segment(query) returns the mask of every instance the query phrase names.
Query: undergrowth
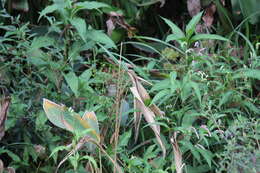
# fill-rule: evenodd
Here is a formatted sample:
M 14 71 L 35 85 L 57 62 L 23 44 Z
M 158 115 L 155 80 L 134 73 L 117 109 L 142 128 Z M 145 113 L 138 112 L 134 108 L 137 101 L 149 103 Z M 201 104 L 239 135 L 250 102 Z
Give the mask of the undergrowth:
M 196 33 L 196 25 L 199 24 L 203 13 L 200 13 L 188 21 L 184 32 L 167 18 L 160 18 L 171 28 L 171 34 L 164 35 L 164 39 L 139 36 L 134 31 L 119 14 L 115 15 L 129 37 L 116 46 L 114 36 L 109 37 L 103 30 L 97 29 L 99 19 L 116 10 L 112 5 L 96 1 L 75 2 L 70 0 L 65 3 L 54 1 L 40 11 L 38 21 L 43 24 L 40 29 L 22 21 L 19 17 L 10 16 L 3 8 L 0 15 L 1 22 L 0 31 L 0 79 L 1 99 L 0 116 L 4 116 L 4 102 L 7 97 L 11 99 L 6 121 L 0 121 L 0 132 L 6 132 L 1 140 L 0 157 L 0 171 L 10 172 L 10 168 L 20 172 L 53 172 L 58 168 L 59 172 L 117 172 L 142 173 L 151 172 L 155 173 L 178 172 L 196 173 L 211 172 L 235 172 L 256 173 L 260 171 L 260 128 L 259 124 L 260 106 L 260 72 L 259 43 L 252 42 L 238 28 L 225 37 L 213 34 Z M 94 120 L 88 128 L 80 123 L 71 125 L 70 118 L 74 116 L 84 117 L 84 111 L 95 113 L 81 121 Z M 58 113 L 50 113 L 47 106 L 43 108 L 43 97 L 54 102 L 47 102 L 56 106 Z M 61 116 L 70 115 L 62 121 L 54 120 L 56 114 Z M 245 44 L 244 53 L 237 44 Z M 94 128 L 95 135 L 90 135 Z M 4 123 L 5 130 L 2 129 Z

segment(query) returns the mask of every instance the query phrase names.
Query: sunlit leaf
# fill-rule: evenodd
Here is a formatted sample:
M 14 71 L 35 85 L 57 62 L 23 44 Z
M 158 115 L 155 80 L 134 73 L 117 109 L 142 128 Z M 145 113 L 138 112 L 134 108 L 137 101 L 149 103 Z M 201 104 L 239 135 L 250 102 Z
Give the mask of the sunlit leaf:
M 186 34 L 186 38 L 187 38 L 189 39 L 193 34 L 195 32 L 196 26 L 199 22 L 201 19 L 203 12 L 201 12 L 199 13 L 191 19 L 187 25 L 185 30 Z
M 190 39 L 190 43 L 192 43 L 196 41 L 203 40 L 218 40 L 225 41 L 229 41 L 229 39 L 226 39 L 226 38 L 219 35 L 213 34 L 197 34 Z
M 173 33 L 175 38 L 178 39 L 186 37 L 185 36 L 185 35 L 179 27 L 169 20 L 165 18 L 161 17 L 167 25 L 171 28 L 172 32 Z

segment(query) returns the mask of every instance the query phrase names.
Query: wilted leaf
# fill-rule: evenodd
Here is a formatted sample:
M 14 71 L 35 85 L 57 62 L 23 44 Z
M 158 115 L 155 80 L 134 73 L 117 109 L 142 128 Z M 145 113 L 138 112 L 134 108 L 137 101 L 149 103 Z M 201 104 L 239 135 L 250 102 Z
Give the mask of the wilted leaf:
M 110 37 L 111 36 L 112 32 L 115 28 L 115 26 L 112 18 L 110 18 L 106 21 L 107 29 L 107 33 Z
M 11 100 L 11 98 L 9 97 L 4 97 L 4 98 L 0 100 L 0 140 L 2 139 L 5 133 L 5 122 L 7 118 L 7 114 L 8 110 Z
M 175 132 L 173 137 L 171 138 L 171 142 L 173 149 L 175 164 L 176 168 L 176 172 L 178 173 L 182 173 L 183 164 L 182 161 L 182 154 L 179 147 L 177 139 L 176 140 L 177 133 Z
M 200 0 L 187 0 L 187 5 L 188 11 L 191 17 L 192 17 L 199 13 L 201 9 L 201 5 Z
M 94 112 L 86 112 L 82 118 L 81 117 L 80 115 L 74 112 L 71 112 L 64 106 L 59 105 L 46 99 L 43 99 L 43 107 L 46 114 L 48 118 L 54 125 L 72 132 L 76 131 L 79 133 L 84 133 L 87 129 L 89 133 L 85 136 L 88 136 L 98 142 L 100 141 L 100 136 L 99 132 L 98 123 L 95 115 Z
M 154 132 L 157 140 L 162 149 L 163 155 L 164 158 L 166 154 L 166 150 L 164 145 L 161 139 L 160 134 L 160 126 L 156 124 L 155 123 L 155 115 L 153 111 L 148 107 L 145 105 L 145 101 L 150 99 L 150 97 L 146 90 L 145 89 L 139 81 L 137 75 L 132 70 L 128 70 L 128 73 L 132 81 L 133 87 L 130 88 L 131 91 L 135 98 L 134 99 L 135 109 L 137 109 L 141 111 L 141 114 L 143 114 L 145 118 L 145 119 Z M 138 132 L 136 131 L 135 133 L 137 134 Z M 137 136 L 135 136 L 136 138 L 137 140 Z M 139 122 L 135 123 L 138 124 Z M 136 129 L 139 128 L 138 126 Z

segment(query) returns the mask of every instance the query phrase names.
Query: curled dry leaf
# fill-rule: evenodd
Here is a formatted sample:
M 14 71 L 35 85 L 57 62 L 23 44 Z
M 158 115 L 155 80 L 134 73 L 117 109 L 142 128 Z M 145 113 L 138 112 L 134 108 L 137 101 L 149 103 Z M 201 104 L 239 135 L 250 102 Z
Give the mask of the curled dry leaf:
M 156 124 L 154 123 L 156 123 L 155 119 L 156 113 L 159 113 L 161 115 L 163 114 L 157 106 L 155 105 L 151 108 L 145 105 L 145 101 L 151 99 L 148 93 L 139 81 L 137 75 L 132 70 L 128 70 L 128 74 L 130 77 L 132 81 L 133 87 L 130 88 L 131 91 L 134 96 L 134 108 L 140 110 L 140 112 L 136 112 L 134 116 L 135 116 L 135 141 L 137 140 L 138 136 L 138 132 L 141 119 L 141 115 L 144 115 L 144 117 L 146 121 L 149 125 L 150 127 L 153 131 L 156 137 L 157 141 L 161 147 L 162 148 L 163 156 L 164 158 L 166 154 L 166 150 L 164 145 L 161 139 L 160 132 L 160 126 Z
M 9 97 L 5 97 L 1 100 L 0 101 L 0 140 L 2 139 L 5 133 L 5 123 L 7 116 L 8 109 L 11 101 L 11 98 Z
M 204 22 L 207 27 L 211 27 L 211 26 L 213 23 L 214 19 L 214 15 L 216 11 L 216 5 L 213 3 L 212 2 L 209 6 L 209 7 L 206 8 L 204 16 L 202 18 Z
M 178 142 L 176 138 L 177 134 L 175 131 L 173 138 L 172 136 L 171 141 L 171 143 L 173 148 L 174 156 L 175 164 L 176 168 L 176 172 L 178 173 L 182 173 L 183 164 L 182 161 L 182 154 L 178 145 Z
M 199 13 L 201 9 L 201 5 L 200 0 L 188 0 L 187 3 L 187 5 L 188 11 L 191 17 L 192 17 Z
M 136 30 L 137 29 L 131 26 L 125 21 L 124 16 L 118 13 L 114 12 L 110 12 L 109 14 L 109 18 L 106 22 L 107 27 L 107 31 L 108 35 L 111 35 L 113 30 L 114 30 L 117 25 L 127 30 L 128 34 L 128 37 L 132 37 L 134 33 Z

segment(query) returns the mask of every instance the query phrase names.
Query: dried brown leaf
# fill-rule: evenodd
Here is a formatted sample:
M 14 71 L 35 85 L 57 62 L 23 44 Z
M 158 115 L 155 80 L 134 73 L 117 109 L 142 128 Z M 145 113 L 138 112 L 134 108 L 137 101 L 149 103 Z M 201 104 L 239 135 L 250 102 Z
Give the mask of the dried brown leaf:
M 139 132 L 138 134 L 139 130 L 140 124 L 142 116 L 142 113 L 139 111 L 135 111 L 134 113 L 134 117 L 135 131 L 135 142 L 136 144 L 138 138 Z M 134 109 L 136 110 L 138 109 L 137 100 L 135 97 L 134 102 Z
M 15 169 L 12 167 L 7 167 L 6 170 L 8 173 L 16 173 Z
M 0 173 L 3 173 L 4 169 L 4 165 L 2 160 L 0 158 Z
M 171 141 L 171 143 L 173 148 L 174 156 L 175 164 L 177 173 L 182 173 L 183 164 L 182 161 L 182 154 L 179 148 L 178 143 L 176 138 L 177 134 L 175 131 L 173 138 L 172 136 Z
M 187 5 L 188 11 L 191 17 L 192 17 L 199 13 L 201 9 L 201 5 L 200 0 L 188 0 L 187 3 Z
M 135 102 L 137 110 L 138 109 L 140 109 L 142 114 L 143 114 L 146 121 L 149 125 L 152 130 L 153 130 L 156 137 L 157 141 L 161 147 L 163 152 L 163 156 L 164 158 L 166 154 L 166 150 L 164 145 L 161 139 L 160 132 L 160 126 L 156 124 L 154 123 L 156 123 L 155 119 L 155 115 L 153 111 L 148 107 L 146 107 L 139 93 L 137 88 L 135 87 L 131 87 L 130 89 L 136 99 Z
M 2 139 L 5 133 L 5 123 L 7 116 L 8 109 L 11 101 L 11 98 L 9 97 L 5 97 L 1 100 L 0 101 L 0 140 Z
M 213 23 L 214 19 L 214 15 L 216 11 L 216 5 L 213 3 L 212 2 L 210 6 L 206 8 L 204 16 L 202 18 L 204 22 L 207 27 L 211 27 L 211 26 Z
M 112 32 L 115 28 L 115 26 L 112 18 L 111 17 L 106 21 L 107 29 L 107 33 L 110 37 L 112 33 Z

